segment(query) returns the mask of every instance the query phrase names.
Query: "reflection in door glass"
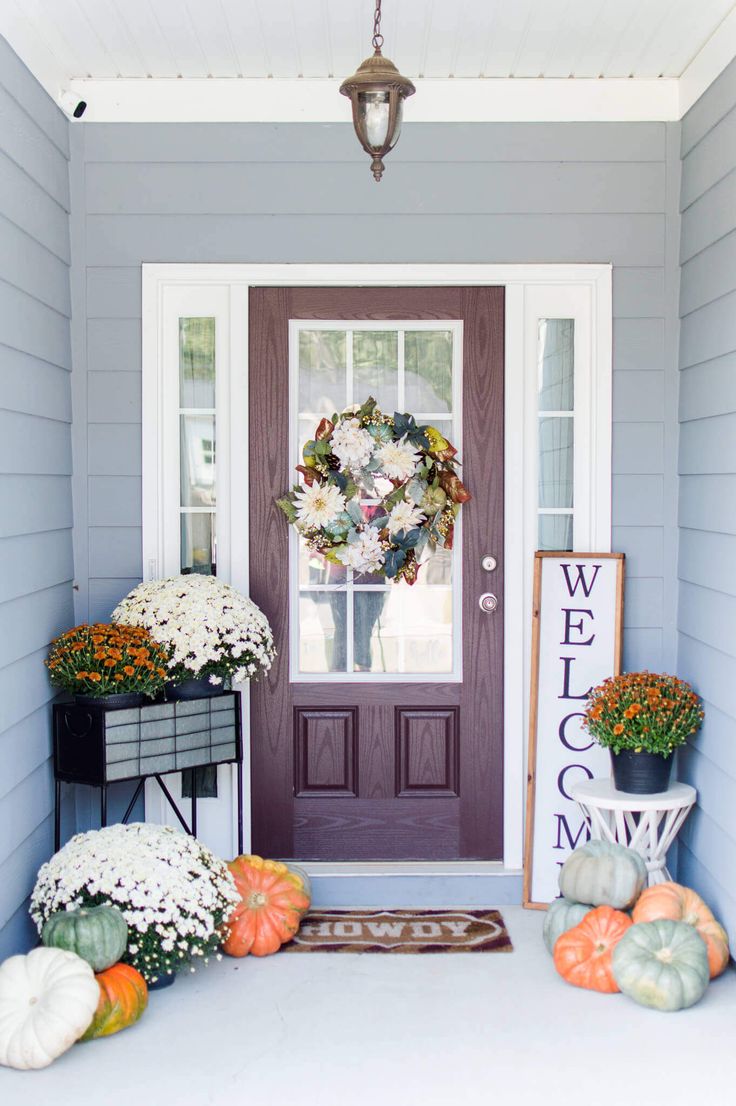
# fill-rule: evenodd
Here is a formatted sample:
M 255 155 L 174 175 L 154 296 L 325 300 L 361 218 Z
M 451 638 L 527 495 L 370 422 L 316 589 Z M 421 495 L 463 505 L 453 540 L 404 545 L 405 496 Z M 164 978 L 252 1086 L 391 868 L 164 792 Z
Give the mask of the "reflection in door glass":
M 452 412 L 453 331 L 424 331 L 407 331 L 405 339 L 406 404 L 409 410 L 433 412 Z
M 419 581 L 412 586 L 387 582 L 384 577 L 360 574 L 331 563 L 296 537 L 298 552 L 292 575 L 295 675 L 318 676 L 331 680 L 394 676 L 437 677 L 452 676 L 456 664 L 454 642 L 459 639 L 459 606 L 454 586 L 454 565 L 459 555 L 460 531 L 457 527 L 455 549 L 422 554 Z M 439 329 L 385 321 L 381 323 L 328 323 L 317 329 L 314 323 L 292 324 L 292 401 L 294 464 L 300 463 L 303 444 L 314 435 L 318 420 L 374 396 L 385 413 L 410 411 L 420 424 L 430 423 L 460 448 L 460 413 L 454 402 L 459 368 L 454 361 L 461 324 L 450 323 Z M 369 518 L 378 511 L 379 497 L 393 490 L 391 482 L 379 477 L 361 490 L 363 514 Z
M 342 410 L 347 403 L 346 388 L 346 335 L 344 331 L 322 330 L 301 330 L 299 334 L 299 409 L 303 412 L 326 414 Z
M 377 673 L 445 673 L 452 670 L 452 594 L 450 588 L 428 586 L 418 583 L 410 587 L 399 586 L 387 591 L 362 592 L 356 590 L 354 608 L 354 672 L 367 671 Z
M 356 331 L 353 335 L 353 394 L 358 397 L 374 396 L 383 411 L 392 413 L 398 409 L 398 337 L 396 332 L 367 331 Z

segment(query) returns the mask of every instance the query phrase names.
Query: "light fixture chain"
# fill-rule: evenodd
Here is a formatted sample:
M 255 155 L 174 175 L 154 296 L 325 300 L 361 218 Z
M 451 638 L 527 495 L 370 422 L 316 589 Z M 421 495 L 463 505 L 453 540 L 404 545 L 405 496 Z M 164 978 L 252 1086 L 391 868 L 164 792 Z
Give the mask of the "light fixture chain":
M 376 0 L 376 5 L 374 13 L 374 24 L 372 44 L 375 50 L 379 52 L 384 42 L 384 39 L 380 31 L 381 19 L 381 0 Z

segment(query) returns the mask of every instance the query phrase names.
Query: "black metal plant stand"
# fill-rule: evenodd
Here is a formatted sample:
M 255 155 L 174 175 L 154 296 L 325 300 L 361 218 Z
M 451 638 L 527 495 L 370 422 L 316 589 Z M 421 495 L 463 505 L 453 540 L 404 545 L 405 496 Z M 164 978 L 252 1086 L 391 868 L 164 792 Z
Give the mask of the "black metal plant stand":
M 190 820 L 188 824 L 162 777 L 174 771 L 234 763 L 237 771 L 237 818 L 238 852 L 243 852 L 243 759 L 240 692 L 228 692 L 218 696 L 153 704 L 132 708 L 112 709 L 102 706 L 64 702 L 53 704 L 55 799 L 55 850 L 60 848 L 60 814 L 61 784 L 65 782 L 85 784 L 100 788 L 100 820 L 103 827 L 107 825 L 107 790 L 110 784 L 130 780 L 139 781 L 121 821 L 127 824 L 147 779 L 155 779 L 185 832 L 194 836 L 197 832 L 197 807 L 196 786 L 192 790 Z

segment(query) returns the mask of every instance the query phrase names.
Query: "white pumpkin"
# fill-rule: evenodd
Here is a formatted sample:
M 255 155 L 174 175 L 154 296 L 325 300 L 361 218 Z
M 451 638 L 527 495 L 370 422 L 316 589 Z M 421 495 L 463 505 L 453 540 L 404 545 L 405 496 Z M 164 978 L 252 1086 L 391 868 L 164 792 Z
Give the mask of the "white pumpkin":
M 61 949 L 40 947 L 25 955 L 12 956 L 0 966 L 0 1065 L 23 1070 L 44 1068 L 71 1047 L 89 1027 L 98 1004 L 100 992 L 92 968 L 76 954 Z

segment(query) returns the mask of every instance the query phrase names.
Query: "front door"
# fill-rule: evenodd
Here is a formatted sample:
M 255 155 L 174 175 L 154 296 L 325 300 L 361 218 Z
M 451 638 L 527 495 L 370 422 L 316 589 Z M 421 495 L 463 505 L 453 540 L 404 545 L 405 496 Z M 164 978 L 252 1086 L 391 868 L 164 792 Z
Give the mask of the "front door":
M 279 655 L 271 671 L 251 689 L 251 735 L 253 850 L 264 855 L 315 860 L 501 859 L 503 852 L 503 440 L 504 290 L 497 287 L 354 288 L 257 288 L 250 291 L 249 360 L 251 530 L 250 535 L 251 595 L 271 620 Z M 460 450 L 462 480 L 474 498 L 463 506 L 453 551 L 439 550 L 422 568 L 414 586 L 363 576 L 330 565 L 302 546 L 275 502 L 295 481 L 303 442 L 313 437 L 319 420 L 373 395 L 385 413 L 409 411 L 418 422 L 435 424 Z M 498 597 L 495 611 L 480 606 L 484 592 Z

